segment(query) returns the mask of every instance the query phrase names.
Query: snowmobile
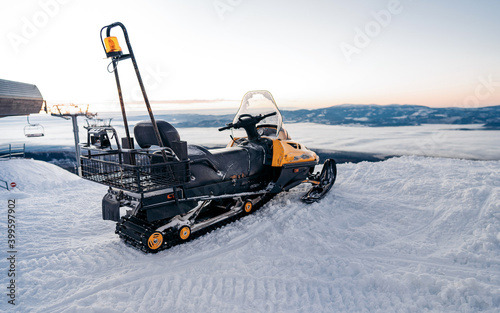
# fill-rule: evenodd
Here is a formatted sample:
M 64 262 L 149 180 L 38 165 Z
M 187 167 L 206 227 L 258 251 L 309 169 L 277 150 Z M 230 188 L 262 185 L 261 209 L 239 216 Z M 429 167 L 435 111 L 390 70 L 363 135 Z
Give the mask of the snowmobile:
M 116 130 L 110 125 L 105 126 L 87 127 L 87 142 L 82 145 L 81 165 L 83 178 L 110 186 L 102 201 L 102 219 L 116 221 L 116 233 L 129 244 L 147 252 L 157 252 L 183 242 L 253 212 L 280 192 L 287 191 L 303 183 L 313 184 L 311 188 L 302 198 L 304 202 L 311 203 L 322 199 L 334 184 L 336 176 L 336 165 L 333 159 L 326 160 L 320 172 L 314 172 L 320 157 L 303 145 L 291 139 L 283 124 L 283 119 L 272 95 L 267 91 L 253 91 L 246 93 L 232 122 L 218 129 L 233 131 L 226 148 L 210 149 L 182 141 L 176 128 L 166 121 L 154 119 L 125 28 L 122 23 L 115 23 L 101 28 L 101 36 L 106 29 L 106 37 L 102 43 L 107 55 L 111 57 L 127 136 L 119 141 Z M 151 120 L 137 122 L 133 128 L 134 137 L 130 136 L 118 78 L 117 65 L 122 59 L 132 59 Z M 128 55 L 123 55 L 115 37 L 110 38 L 110 29 L 117 26 L 121 27 L 128 46 Z

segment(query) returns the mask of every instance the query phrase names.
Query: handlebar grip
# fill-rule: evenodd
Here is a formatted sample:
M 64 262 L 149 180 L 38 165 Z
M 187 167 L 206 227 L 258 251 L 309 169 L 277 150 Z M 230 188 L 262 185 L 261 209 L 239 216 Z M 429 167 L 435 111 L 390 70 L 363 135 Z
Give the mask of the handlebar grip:
M 223 131 L 226 130 L 231 129 L 233 125 L 232 126 L 232 122 L 229 126 L 229 124 L 226 126 L 218 129 L 219 131 Z
M 277 112 L 271 112 L 273 113 L 266 114 L 262 116 L 262 119 L 272 116 L 277 115 Z

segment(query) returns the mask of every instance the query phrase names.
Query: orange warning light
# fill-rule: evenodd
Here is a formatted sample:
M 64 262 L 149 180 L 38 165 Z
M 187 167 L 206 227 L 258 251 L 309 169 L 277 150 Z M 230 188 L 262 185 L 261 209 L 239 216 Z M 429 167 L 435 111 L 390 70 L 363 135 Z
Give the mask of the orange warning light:
M 107 37 L 103 40 L 105 44 L 107 57 L 110 57 L 122 55 L 122 50 L 118 42 L 117 37 L 111 36 L 112 37 Z

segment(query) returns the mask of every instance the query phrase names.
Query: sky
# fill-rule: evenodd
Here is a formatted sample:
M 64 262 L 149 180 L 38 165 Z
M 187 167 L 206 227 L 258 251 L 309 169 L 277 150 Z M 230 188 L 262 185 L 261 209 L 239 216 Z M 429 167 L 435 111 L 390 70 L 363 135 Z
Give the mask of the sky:
M 98 110 L 118 110 L 118 99 L 114 75 L 106 71 L 110 60 L 105 58 L 99 35 L 102 26 L 119 21 L 125 25 L 150 99 L 158 109 L 208 109 L 236 107 L 246 91 L 260 89 L 270 90 L 280 107 L 314 108 L 342 104 L 414 104 L 435 107 L 474 107 L 500 104 L 500 41 L 498 37 L 500 2 L 492 0 L 476 1 L 387 0 L 383 1 L 340 0 L 276 1 L 252 0 L 148 0 L 142 1 L 50 0 L 28 1 L 0 0 L 0 78 L 36 84 L 49 104 L 66 103 L 89 104 Z M 132 107 L 142 99 L 130 61 L 121 61 L 118 67 L 127 106 Z M 126 45 L 119 28 L 112 30 L 126 54 Z

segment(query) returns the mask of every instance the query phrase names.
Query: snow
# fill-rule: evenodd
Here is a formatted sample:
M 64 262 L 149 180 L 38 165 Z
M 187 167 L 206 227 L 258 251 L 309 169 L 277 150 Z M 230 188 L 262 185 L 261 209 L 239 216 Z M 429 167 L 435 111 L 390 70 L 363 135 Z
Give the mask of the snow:
M 352 120 L 356 121 L 360 121 L 365 122 L 369 121 L 369 118 L 367 117 L 362 117 L 360 118 L 353 118 Z
M 278 196 L 255 213 L 197 239 L 154 255 L 147 255 L 123 244 L 114 233 L 114 223 L 101 220 L 101 200 L 107 187 L 83 180 L 51 164 L 30 160 L 0 161 L 0 177 L 19 186 L 10 191 L 0 190 L 0 200 L 6 209 L 8 199 L 16 199 L 18 291 L 16 307 L 9 305 L 5 293 L 1 298 L 0 311 L 19 312 L 385 312 L 499 312 L 500 298 L 500 162 L 431 158 L 412 156 L 395 158 L 382 162 L 338 165 L 338 180 L 326 199 L 307 206 L 299 201 L 301 191 L 296 190 Z M 1 267 L 6 268 L 6 217 L 4 211 L 0 224 L 4 240 L 0 241 Z M 5 270 L 0 276 L 0 286 L 9 286 Z

